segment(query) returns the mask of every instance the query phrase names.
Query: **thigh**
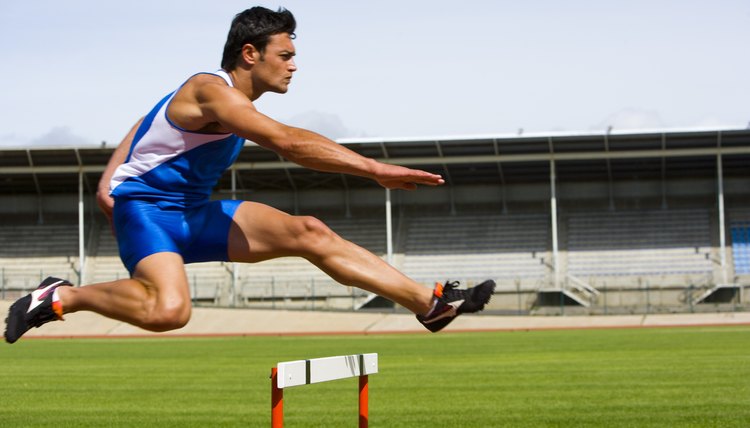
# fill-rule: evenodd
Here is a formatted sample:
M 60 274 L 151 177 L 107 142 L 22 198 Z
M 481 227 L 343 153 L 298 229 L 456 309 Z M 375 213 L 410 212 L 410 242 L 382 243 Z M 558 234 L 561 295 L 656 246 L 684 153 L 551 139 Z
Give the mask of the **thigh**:
M 175 233 L 170 229 L 180 222 L 174 218 L 175 213 L 163 211 L 155 204 L 147 201 L 123 199 L 116 199 L 113 220 L 120 256 L 125 266 L 132 275 L 140 261 L 150 255 L 162 252 L 180 252 L 174 237 Z
M 216 261 L 229 261 L 228 250 L 229 245 L 228 241 L 235 213 L 243 202 L 232 200 L 216 200 L 186 211 L 183 236 L 184 245 L 180 247 L 185 263 Z
M 240 262 L 257 262 L 274 258 L 289 256 L 299 256 L 303 255 L 300 244 L 300 237 L 306 229 L 305 222 L 315 220 L 309 217 L 293 216 L 269 206 L 254 202 L 243 202 L 236 210 L 228 238 L 228 256 L 231 261 Z

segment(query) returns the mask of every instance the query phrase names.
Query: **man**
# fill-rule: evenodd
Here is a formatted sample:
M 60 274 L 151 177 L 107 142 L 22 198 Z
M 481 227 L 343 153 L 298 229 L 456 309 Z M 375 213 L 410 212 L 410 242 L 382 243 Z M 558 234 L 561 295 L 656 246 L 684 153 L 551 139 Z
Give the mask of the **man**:
M 318 220 L 308 216 L 292 216 L 265 205 L 248 201 L 209 201 L 209 196 L 219 177 L 235 160 L 246 138 L 302 166 L 325 172 L 342 173 L 371 178 L 386 188 L 412 190 L 419 185 L 437 186 L 445 182 L 439 175 L 378 162 L 359 155 L 315 133 L 276 122 L 255 109 L 253 102 L 266 92 L 286 93 L 296 68 L 294 43 L 296 22 L 290 11 L 255 7 L 238 14 L 232 22 L 219 72 L 196 74 L 162 100 L 134 126 L 112 156 L 100 183 L 98 203 L 113 222 L 121 257 L 132 278 L 74 288 L 66 279 L 46 278 L 36 290 L 11 305 L 5 333 L 6 342 L 13 343 L 29 329 L 63 317 L 65 313 L 87 310 L 152 331 L 165 331 L 184 327 L 191 315 L 191 301 L 184 263 L 207 261 L 257 262 L 283 256 L 304 257 L 341 283 L 379 294 L 413 311 L 424 326 L 435 333 L 461 313 L 480 311 L 490 298 L 496 285 L 490 280 L 467 290 L 458 290 L 454 282 L 431 290 L 413 281 L 371 253 L 337 235 Z

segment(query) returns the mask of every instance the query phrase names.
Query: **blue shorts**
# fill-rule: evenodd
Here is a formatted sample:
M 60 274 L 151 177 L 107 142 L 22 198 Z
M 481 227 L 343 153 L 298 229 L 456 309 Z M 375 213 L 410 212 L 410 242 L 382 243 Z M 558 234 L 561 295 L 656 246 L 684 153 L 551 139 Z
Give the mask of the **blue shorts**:
M 116 198 L 113 219 L 121 259 L 132 276 L 138 262 L 149 255 L 161 252 L 173 252 L 181 255 L 185 263 L 212 261 L 228 261 L 228 237 L 234 214 L 242 201 L 230 200 L 210 201 L 187 208 L 173 203 L 161 201 L 156 202 L 124 198 Z

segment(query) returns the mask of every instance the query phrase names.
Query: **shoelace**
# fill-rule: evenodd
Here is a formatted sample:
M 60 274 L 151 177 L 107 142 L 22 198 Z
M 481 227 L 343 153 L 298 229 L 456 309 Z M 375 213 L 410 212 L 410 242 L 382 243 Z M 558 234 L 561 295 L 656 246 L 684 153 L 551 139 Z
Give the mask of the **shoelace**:
M 443 298 L 447 298 L 451 296 L 456 293 L 460 283 L 459 281 L 446 281 L 444 285 L 443 286 Z

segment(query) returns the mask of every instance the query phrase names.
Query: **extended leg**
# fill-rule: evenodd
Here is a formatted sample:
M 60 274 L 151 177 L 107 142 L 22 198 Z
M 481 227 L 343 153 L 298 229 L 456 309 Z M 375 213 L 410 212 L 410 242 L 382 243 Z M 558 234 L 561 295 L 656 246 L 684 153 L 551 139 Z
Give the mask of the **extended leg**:
M 389 299 L 407 308 L 416 314 L 425 314 L 430 310 L 432 301 L 432 291 L 407 277 L 375 255 L 363 248 L 338 236 L 320 221 L 312 217 L 302 216 L 293 216 L 265 205 L 252 202 L 244 202 L 236 211 L 229 239 L 229 256 L 232 261 L 241 262 L 256 262 L 284 256 L 297 256 L 306 258 L 337 281 L 348 286 L 353 286 L 372 292 Z

